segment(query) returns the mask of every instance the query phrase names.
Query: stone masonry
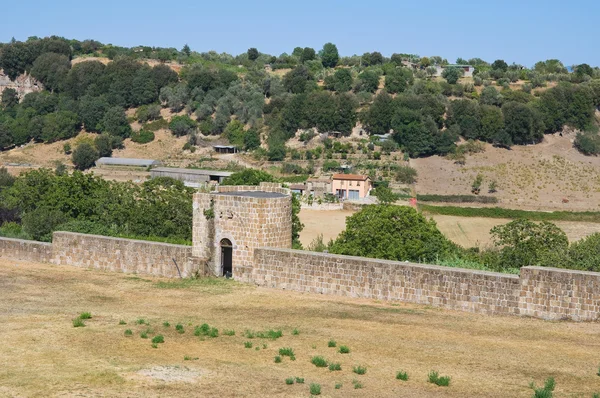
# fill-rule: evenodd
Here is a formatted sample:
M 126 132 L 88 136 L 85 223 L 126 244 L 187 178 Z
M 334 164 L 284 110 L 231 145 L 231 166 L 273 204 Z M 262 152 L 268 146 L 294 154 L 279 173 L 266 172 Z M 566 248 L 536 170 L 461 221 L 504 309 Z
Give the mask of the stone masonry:
M 245 280 L 241 276 L 248 275 L 254 265 L 254 250 L 261 247 L 291 248 L 292 225 L 291 220 L 291 197 L 289 191 L 274 183 L 261 183 L 261 186 L 219 186 L 215 192 L 205 193 L 195 193 L 194 198 L 193 252 L 195 257 L 208 261 L 210 270 L 216 275 L 222 275 L 220 246 L 223 239 L 228 239 L 233 245 L 232 257 L 233 275 L 236 279 Z

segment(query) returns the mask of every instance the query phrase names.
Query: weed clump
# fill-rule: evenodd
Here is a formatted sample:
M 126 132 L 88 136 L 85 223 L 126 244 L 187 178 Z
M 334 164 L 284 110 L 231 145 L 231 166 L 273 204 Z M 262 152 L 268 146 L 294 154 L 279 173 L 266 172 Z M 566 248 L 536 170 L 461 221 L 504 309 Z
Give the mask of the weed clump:
M 72 320 L 73 326 L 73 327 L 77 328 L 78 327 L 85 327 L 85 325 L 84 321 L 80 318 L 79 317 Z
M 299 335 L 300 333 L 298 329 L 296 328 L 292 331 L 292 335 Z
M 407 372 L 402 371 L 398 371 L 396 374 L 396 379 L 399 380 L 407 381 L 408 380 L 408 376 Z
M 532 381 L 529 386 L 534 390 L 534 394 L 533 398 L 553 398 L 553 392 L 555 388 L 555 381 L 553 377 L 550 377 L 545 380 L 544 386 L 538 389 Z
M 287 385 L 293 385 L 295 380 L 293 377 L 289 377 L 291 378 L 286 378 L 285 381 Z
M 133 334 L 132 330 L 130 329 L 128 329 L 124 331 L 124 335 L 127 336 L 132 336 Z
M 328 362 L 321 356 L 315 356 L 311 358 L 311 363 L 317 367 L 326 367 L 328 366 Z
M 316 383 L 311 383 L 310 388 L 310 394 L 313 395 L 320 395 L 321 393 L 321 385 Z
M 80 319 L 85 320 L 93 318 L 90 312 L 82 312 L 79 316 Z
M 282 360 L 281 356 L 275 356 L 274 358 L 274 362 L 277 363 L 281 363 L 282 361 Z
M 341 389 L 342 385 L 342 383 L 336 383 L 335 385 L 335 389 Z
M 229 336 L 234 336 L 235 334 L 235 330 L 224 330 L 223 333 L 224 335 Z
M 330 363 L 329 366 L 329 370 L 332 371 L 341 371 L 341 364 L 339 363 Z
M 343 354 L 347 354 L 351 352 L 350 351 L 349 347 L 348 347 L 344 345 L 341 345 L 339 349 L 339 353 Z
M 147 331 L 143 331 L 140 333 L 140 337 L 143 339 L 147 339 L 148 337 L 148 333 Z
M 291 360 L 295 360 L 295 354 L 292 348 L 286 347 L 279 349 L 279 355 L 282 356 L 288 356 Z
M 368 369 L 364 366 L 359 366 L 361 365 L 353 367 L 353 372 L 359 375 L 363 375 L 366 374 L 367 370 Z
M 175 328 L 178 333 L 181 334 L 185 333 L 184 326 L 181 324 L 177 324 Z
M 244 347 L 248 349 L 253 347 L 253 343 L 249 341 L 248 341 L 244 343 Z
M 439 386 L 449 386 L 451 378 L 452 377 L 446 376 L 439 376 L 439 373 L 436 371 L 430 371 L 428 375 L 428 382 Z
M 154 337 L 153 336 L 152 343 L 156 344 L 163 343 L 164 343 L 164 336 L 162 335 L 158 335 Z
M 328 344 L 328 348 L 329 347 L 331 348 L 336 347 L 337 344 L 335 340 L 329 340 Z
M 139 325 L 146 324 L 148 324 L 146 320 L 143 318 L 138 318 L 135 323 Z
M 163 326 L 166 327 L 170 327 L 170 323 L 168 321 L 164 321 L 166 322 L 163 322 Z
M 295 380 L 297 384 L 304 384 L 304 378 L 302 378 L 296 377 Z
M 119 321 L 119 325 L 126 325 L 127 323 L 123 320 L 122 319 Z

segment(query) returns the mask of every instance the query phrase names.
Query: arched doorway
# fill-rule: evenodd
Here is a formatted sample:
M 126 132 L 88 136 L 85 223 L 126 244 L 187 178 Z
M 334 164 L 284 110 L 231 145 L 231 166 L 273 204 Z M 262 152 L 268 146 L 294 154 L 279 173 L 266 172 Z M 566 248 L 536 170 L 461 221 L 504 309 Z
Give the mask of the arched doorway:
M 232 277 L 232 251 L 233 249 L 231 241 L 228 239 L 223 239 L 220 241 L 221 253 L 221 263 L 222 275 L 226 277 Z

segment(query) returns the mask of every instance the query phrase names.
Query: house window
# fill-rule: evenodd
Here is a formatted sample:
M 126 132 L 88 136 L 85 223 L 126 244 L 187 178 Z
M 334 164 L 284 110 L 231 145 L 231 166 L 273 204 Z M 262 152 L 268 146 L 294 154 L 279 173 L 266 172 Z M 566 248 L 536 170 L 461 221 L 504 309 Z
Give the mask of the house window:
M 360 181 L 357 182 L 357 187 L 360 187 Z

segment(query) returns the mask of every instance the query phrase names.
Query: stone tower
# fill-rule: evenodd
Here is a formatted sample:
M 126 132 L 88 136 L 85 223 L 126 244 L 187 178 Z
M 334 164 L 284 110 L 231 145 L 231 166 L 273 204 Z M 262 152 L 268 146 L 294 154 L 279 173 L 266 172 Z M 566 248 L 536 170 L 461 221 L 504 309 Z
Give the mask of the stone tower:
M 254 250 L 261 247 L 280 248 L 292 248 L 292 208 L 290 191 L 274 183 L 261 183 L 261 186 L 218 186 L 217 191 L 206 193 L 199 192 L 194 195 L 193 244 L 193 256 L 208 262 L 208 273 L 220 276 L 231 274 L 237 279 L 244 280 L 252 273 Z

